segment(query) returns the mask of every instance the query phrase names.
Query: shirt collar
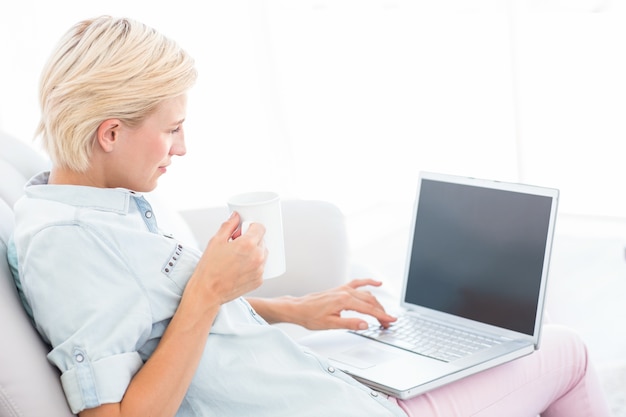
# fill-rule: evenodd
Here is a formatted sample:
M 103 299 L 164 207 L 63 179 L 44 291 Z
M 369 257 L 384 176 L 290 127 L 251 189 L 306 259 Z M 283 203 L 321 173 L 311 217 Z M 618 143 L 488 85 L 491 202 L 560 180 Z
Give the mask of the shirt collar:
M 49 170 L 38 174 L 29 180 L 25 187 L 25 192 L 28 197 L 44 199 L 58 202 L 78 207 L 84 207 L 97 208 L 101 210 L 122 213 L 128 213 L 129 209 L 129 203 L 132 197 L 141 197 L 142 194 L 134 191 L 122 188 L 104 188 L 74 185 L 66 185 L 48 184 L 50 174 Z

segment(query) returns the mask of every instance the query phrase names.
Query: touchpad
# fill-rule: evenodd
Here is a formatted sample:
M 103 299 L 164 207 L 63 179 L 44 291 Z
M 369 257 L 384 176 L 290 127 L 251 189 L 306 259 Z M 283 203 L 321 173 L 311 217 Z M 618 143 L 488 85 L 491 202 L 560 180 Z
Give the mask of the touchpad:
M 371 346 L 358 346 L 342 352 L 331 355 L 331 359 L 362 369 L 370 368 L 371 367 L 395 358 L 396 356 L 384 350 Z

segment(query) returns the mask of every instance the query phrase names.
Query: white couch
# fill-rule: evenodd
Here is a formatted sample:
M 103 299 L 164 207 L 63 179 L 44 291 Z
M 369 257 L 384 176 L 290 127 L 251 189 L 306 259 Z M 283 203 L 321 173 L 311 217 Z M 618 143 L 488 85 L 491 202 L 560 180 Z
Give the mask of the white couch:
M 46 359 L 47 348 L 32 327 L 20 304 L 6 260 L 6 243 L 13 227 L 13 205 L 23 192 L 23 185 L 31 176 L 48 167 L 48 163 L 42 156 L 26 143 L 0 132 L 0 363 L 0 417 L 69 417 L 73 415 L 69 410 L 62 392 L 58 372 Z M 349 272 L 348 255 L 348 242 L 344 217 L 338 208 L 328 202 L 305 200 L 284 200 L 283 207 L 287 271 L 283 276 L 267 281 L 253 294 L 259 296 L 272 296 L 284 294 L 299 295 L 337 286 L 347 281 Z M 171 231 L 185 240 L 193 240 L 202 248 L 226 216 L 226 207 L 218 207 L 175 213 L 165 207 L 163 196 L 153 195 L 149 197 L 162 228 Z M 284 329 L 297 337 L 305 331 L 293 325 L 283 325 Z

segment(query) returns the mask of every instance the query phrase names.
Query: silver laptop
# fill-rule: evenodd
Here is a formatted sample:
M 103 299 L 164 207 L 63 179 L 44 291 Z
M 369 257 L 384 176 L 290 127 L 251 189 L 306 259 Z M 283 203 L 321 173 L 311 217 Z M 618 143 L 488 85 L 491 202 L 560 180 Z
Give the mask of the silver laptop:
M 402 399 L 406 399 L 459 379 L 531 353 L 539 347 L 549 263 L 557 212 L 558 189 L 424 172 L 420 175 L 412 222 L 408 253 L 400 303 L 402 319 L 388 329 L 381 329 L 376 323 L 363 332 L 337 331 L 318 332 L 301 340 L 302 344 L 329 358 L 333 365 L 374 389 Z

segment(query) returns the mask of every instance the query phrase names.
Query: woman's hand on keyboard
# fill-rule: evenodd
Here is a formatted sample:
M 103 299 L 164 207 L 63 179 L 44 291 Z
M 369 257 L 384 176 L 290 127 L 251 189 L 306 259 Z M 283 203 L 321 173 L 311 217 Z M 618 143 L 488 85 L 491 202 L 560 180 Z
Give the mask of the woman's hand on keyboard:
M 381 326 L 387 327 L 397 319 L 385 312 L 383 307 L 373 294 L 362 287 L 369 286 L 379 287 L 383 283 L 372 279 L 355 279 L 346 284 L 333 289 L 310 294 L 292 299 L 293 307 L 291 321 L 312 330 L 335 329 L 363 330 L 369 326 L 367 321 L 358 317 L 342 317 L 342 312 L 351 311 L 371 316 L 377 319 Z

